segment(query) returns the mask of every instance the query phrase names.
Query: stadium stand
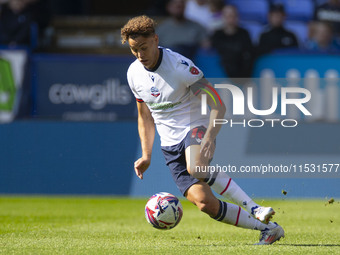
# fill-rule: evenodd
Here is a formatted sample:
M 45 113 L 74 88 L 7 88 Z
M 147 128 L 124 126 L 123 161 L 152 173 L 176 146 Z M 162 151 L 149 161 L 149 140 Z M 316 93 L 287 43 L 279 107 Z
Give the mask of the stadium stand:
M 314 14 L 315 5 L 313 1 L 311 0 L 272 0 L 272 3 L 278 4 L 279 3 L 283 4 L 285 8 L 286 14 L 287 16 L 287 20 L 291 20 L 308 21 L 312 19 Z
M 51 46 L 49 47 L 49 51 L 58 52 L 86 53 L 109 54 L 120 54 L 129 53 L 129 48 L 125 45 L 121 45 L 120 29 L 130 17 L 124 16 L 112 16 L 108 17 L 104 16 L 56 16 L 52 21 L 53 33 Z
M 288 20 L 285 23 L 285 28 L 295 34 L 298 40 L 300 45 L 303 45 L 306 41 L 308 38 L 308 24 L 305 22 Z
M 315 6 L 318 6 L 328 2 L 328 0 L 314 0 Z
M 258 22 L 265 23 L 267 19 L 267 14 L 269 9 L 269 5 L 267 1 L 265 0 L 230 0 L 225 2 L 228 4 L 231 4 L 237 7 L 239 11 L 240 17 L 240 19 L 244 21 L 247 20 L 256 21 Z
M 259 36 L 263 30 L 264 29 L 263 24 L 260 23 L 255 21 L 241 21 L 240 24 L 240 26 L 246 29 L 249 33 L 252 40 L 253 44 L 257 44 L 259 37 Z

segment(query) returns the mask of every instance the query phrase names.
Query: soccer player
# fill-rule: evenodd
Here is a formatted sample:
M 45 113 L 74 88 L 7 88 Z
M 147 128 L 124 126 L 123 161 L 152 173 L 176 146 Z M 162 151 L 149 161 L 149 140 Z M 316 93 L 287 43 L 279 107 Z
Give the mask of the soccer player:
M 128 83 L 137 101 L 138 117 L 138 128 L 142 150 L 142 156 L 134 164 L 135 173 L 141 180 L 150 163 L 156 127 L 161 139 L 161 147 L 167 163 L 176 184 L 184 196 L 201 210 L 214 219 L 225 223 L 248 229 L 252 229 L 261 231 L 259 244 L 271 244 L 285 235 L 282 227 L 269 221 L 275 211 L 270 207 L 262 207 L 257 204 L 224 172 L 212 174 L 202 177 L 202 173 L 197 175 L 196 166 L 204 167 L 208 165 L 213 156 L 215 148 L 215 140 L 221 125 L 214 126 L 211 120 L 224 118 L 225 108 L 223 103 L 215 104 L 212 99 L 206 99 L 210 109 L 210 115 L 202 115 L 200 109 L 202 88 L 209 89 L 212 94 L 216 92 L 204 77 L 202 71 L 190 60 L 181 55 L 170 50 L 158 46 L 159 39 L 155 31 L 155 22 L 147 16 L 139 16 L 129 20 L 121 30 L 122 43 L 128 42 L 132 53 L 137 58 L 130 66 L 127 73 Z M 215 197 L 211 189 L 232 201 L 237 204 L 224 202 Z

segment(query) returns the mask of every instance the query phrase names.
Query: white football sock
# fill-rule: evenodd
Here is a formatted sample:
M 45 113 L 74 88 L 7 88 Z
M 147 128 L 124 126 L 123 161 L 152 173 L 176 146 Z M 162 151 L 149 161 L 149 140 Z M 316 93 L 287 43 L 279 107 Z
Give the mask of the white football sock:
M 218 173 L 214 173 L 210 175 L 210 177 L 205 180 L 210 187 L 217 193 L 223 196 L 232 201 L 238 205 L 245 208 L 249 213 L 252 213 L 252 208 L 255 208 L 260 206 L 252 200 L 236 183 L 236 182 L 231 179 L 225 172 L 220 172 Z
M 271 227 L 267 225 L 252 217 L 248 212 L 244 210 L 240 207 L 234 204 L 229 203 L 221 201 L 220 202 L 220 207 L 218 215 L 213 219 L 229 224 L 239 227 L 247 229 L 260 230 L 264 230 L 269 228 Z

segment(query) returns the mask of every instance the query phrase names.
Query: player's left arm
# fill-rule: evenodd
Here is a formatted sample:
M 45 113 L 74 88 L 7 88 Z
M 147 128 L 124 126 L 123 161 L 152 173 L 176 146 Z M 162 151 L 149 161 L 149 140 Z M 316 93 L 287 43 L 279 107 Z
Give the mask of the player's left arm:
M 226 108 L 224 103 L 221 99 L 211 83 L 208 82 L 204 77 L 191 86 L 193 93 L 200 98 L 202 93 L 209 93 L 209 96 L 207 96 L 207 103 L 210 109 L 209 125 L 208 125 L 206 133 L 201 143 L 201 152 L 204 157 L 211 159 L 213 156 L 215 149 L 215 140 L 220 130 L 221 125 L 214 125 L 214 119 L 223 119 L 226 111 Z

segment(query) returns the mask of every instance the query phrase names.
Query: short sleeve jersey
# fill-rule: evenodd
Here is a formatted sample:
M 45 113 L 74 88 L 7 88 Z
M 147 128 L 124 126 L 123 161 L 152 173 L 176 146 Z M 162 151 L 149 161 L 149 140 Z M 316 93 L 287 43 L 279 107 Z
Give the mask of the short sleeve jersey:
M 161 139 L 161 146 L 170 146 L 175 145 L 181 142 L 192 127 L 204 125 L 206 128 L 209 122 L 208 115 L 202 115 L 200 99 L 190 90 L 190 86 L 203 77 L 202 71 L 194 65 L 192 61 L 177 53 L 165 48 L 159 48 L 160 52 L 159 60 L 153 70 L 148 70 L 136 59 L 130 66 L 127 73 L 128 82 L 131 89 L 138 102 L 145 102 L 151 113 Z

